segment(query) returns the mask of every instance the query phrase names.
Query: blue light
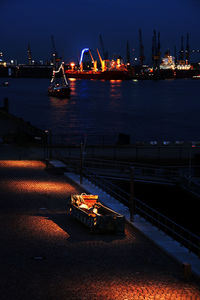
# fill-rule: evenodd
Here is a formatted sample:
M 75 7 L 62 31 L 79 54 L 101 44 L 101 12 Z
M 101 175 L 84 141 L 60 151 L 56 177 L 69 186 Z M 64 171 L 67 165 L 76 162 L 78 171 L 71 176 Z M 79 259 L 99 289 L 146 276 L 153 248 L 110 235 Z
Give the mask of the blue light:
M 80 56 L 79 66 L 82 62 L 83 56 L 85 52 L 89 51 L 89 48 L 84 48 L 81 52 L 81 58 Z

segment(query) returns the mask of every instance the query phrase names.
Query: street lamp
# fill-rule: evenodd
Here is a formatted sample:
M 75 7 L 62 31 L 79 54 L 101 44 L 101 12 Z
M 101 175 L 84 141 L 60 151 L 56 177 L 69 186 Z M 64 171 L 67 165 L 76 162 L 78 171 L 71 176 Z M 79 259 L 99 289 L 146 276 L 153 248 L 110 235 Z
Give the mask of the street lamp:
M 192 175 L 192 149 L 195 148 L 200 148 L 199 144 L 198 143 L 196 144 L 197 143 L 192 143 L 192 145 L 190 149 L 189 156 L 189 169 L 188 182 L 189 186 L 191 185 Z
M 44 157 L 46 164 L 46 166 L 48 166 L 49 158 L 49 132 L 50 131 L 46 130 L 43 132 L 45 133 L 44 140 Z
M 75 63 L 73 62 L 70 63 L 71 69 L 73 71 L 74 71 Z

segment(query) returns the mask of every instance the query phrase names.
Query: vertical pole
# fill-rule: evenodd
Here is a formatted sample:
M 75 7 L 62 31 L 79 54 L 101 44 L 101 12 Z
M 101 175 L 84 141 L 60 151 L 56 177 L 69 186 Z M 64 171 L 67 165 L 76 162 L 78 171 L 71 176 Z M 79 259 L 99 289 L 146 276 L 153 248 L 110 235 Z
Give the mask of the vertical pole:
M 49 159 L 53 158 L 52 157 L 52 132 L 50 128 L 49 133 Z
M 134 220 L 135 208 L 134 193 L 134 167 L 131 167 L 130 170 L 130 200 L 129 205 L 130 217 L 130 221 L 133 222 Z
M 191 183 L 192 173 L 192 152 L 191 154 L 192 150 L 190 147 L 189 152 L 189 169 L 188 184 L 190 188 Z
M 46 165 L 48 168 L 49 156 L 49 131 L 47 130 L 45 130 L 45 134 L 44 141 L 45 139 L 44 144 L 44 153 L 45 157 Z
M 46 159 L 46 134 L 44 131 L 43 140 L 43 158 L 45 162 Z
M 80 184 L 82 184 L 83 180 L 83 144 L 81 141 L 80 148 Z

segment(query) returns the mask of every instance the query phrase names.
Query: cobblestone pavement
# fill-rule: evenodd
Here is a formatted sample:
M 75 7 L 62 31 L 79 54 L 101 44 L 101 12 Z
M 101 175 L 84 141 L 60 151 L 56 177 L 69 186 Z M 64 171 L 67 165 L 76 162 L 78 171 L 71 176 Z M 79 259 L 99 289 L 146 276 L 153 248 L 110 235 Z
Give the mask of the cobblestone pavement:
M 161 299 L 200 300 L 200 280 L 192 276 L 187 281 L 184 277 L 182 266 L 178 264 L 147 239 L 139 231 L 126 224 L 125 236 L 120 236 L 108 234 L 91 234 L 88 229 L 66 214 L 66 199 L 71 193 L 80 192 L 80 188 L 61 175 L 57 175 L 47 172 L 43 163 L 35 161 L 0 161 L 0 236 L 1 240 L 0 253 L 1 278 L 0 282 L 1 300 L 24 300 L 31 299 L 58 300 L 70 299 L 91 300 L 118 299 L 122 300 L 143 299 Z

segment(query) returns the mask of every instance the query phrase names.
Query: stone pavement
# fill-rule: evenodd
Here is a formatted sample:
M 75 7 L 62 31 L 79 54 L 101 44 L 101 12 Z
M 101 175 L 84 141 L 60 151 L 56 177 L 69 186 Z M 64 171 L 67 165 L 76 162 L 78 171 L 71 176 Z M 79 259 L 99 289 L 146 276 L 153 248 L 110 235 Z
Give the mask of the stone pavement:
M 127 224 L 124 237 L 111 234 L 91 234 L 88 229 L 66 214 L 66 199 L 70 194 L 83 192 L 80 187 L 67 178 L 61 175 L 56 175 L 46 171 L 43 163 L 39 161 L 0 161 L 0 233 L 1 241 L 0 254 L 1 276 L 0 284 L 1 300 L 35 299 L 54 300 L 75 299 L 79 300 L 120 299 L 160 299 L 185 299 L 200 300 L 200 280 L 193 276 L 187 280 L 184 277 L 182 266 L 172 259 L 141 234 L 138 230 Z
M 138 214 L 134 214 L 134 222 L 130 222 L 130 213 L 129 208 L 120 202 L 100 188 L 84 177 L 82 180 L 82 184 L 80 184 L 80 175 L 73 173 L 69 172 L 65 172 L 64 175 L 71 179 L 76 183 L 83 188 L 90 194 L 98 195 L 102 202 L 107 206 L 113 210 L 124 216 L 129 223 L 136 228 L 164 251 L 170 255 L 175 259 L 181 264 L 187 268 L 189 267 L 191 271 L 200 277 L 200 260 L 198 255 L 193 253 L 177 241 L 175 240 L 157 227 L 153 225 Z M 59 161 L 54 160 L 50 163 L 58 169 L 58 165 L 63 163 Z

